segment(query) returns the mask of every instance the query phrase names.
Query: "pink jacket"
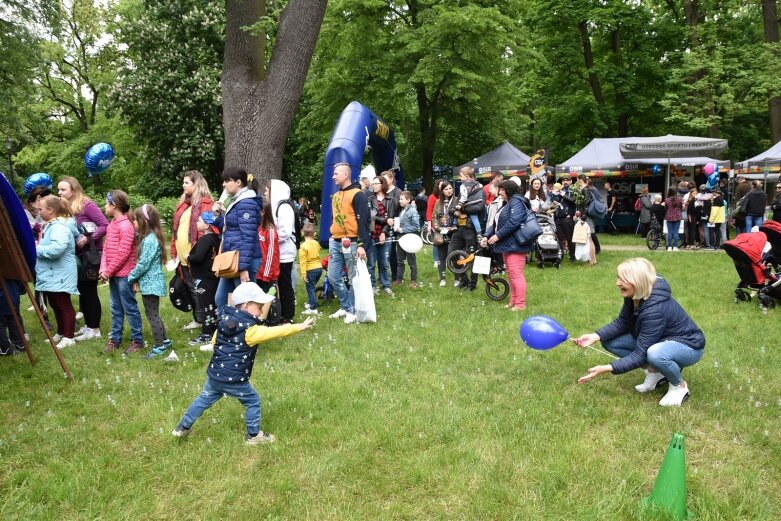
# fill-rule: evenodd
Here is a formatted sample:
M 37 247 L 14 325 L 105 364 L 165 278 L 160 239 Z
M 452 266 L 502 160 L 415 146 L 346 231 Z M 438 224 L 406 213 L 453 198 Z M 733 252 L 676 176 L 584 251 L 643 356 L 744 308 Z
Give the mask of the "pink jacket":
M 125 215 L 112 219 L 107 229 L 103 247 L 103 255 L 101 260 L 100 273 L 104 273 L 108 277 L 127 277 L 136 265 L 135 252 L 135 230 L 133 225 Z

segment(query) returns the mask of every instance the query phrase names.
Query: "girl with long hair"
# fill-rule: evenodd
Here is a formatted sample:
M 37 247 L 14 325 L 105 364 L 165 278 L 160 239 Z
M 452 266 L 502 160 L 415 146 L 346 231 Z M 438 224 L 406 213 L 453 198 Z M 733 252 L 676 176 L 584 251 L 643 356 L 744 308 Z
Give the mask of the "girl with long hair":
M 76 243 L 76 254 L 81 260 L 90 249 L 103 250 L 103 242 L 108 226 L 108 221 L 97 204 L 87 197 L 82 186 L 76 178 L 69 176 L 64 176 L 59 182 L 57 186 L 59 196 L 67 199 L 71 210 L 81 234 Z M 80 277 L 78 281 L 79 299 L 79 308 L 84 317 L 85 325 L 76 335 L 75 340 L 80 341 L 101 338 L 100 325 L 102 314 L 102 307 L 98 293 L 98 280 L 88 280 Z
M 128 282 L 135 290 L 141 293 L 145 314 L 151 328 L 155 344 L 145 358 L 151 358 L 162 355 L 172 345 L 172 341 L 167 338 L 165 326 L 159 314 L 159 300 L 168 294 L 162 266 L 166 263 L 167 257 L 165 251 L 165 240 L 161 225 L 159 211 L 152 204 L 145 204 L 134 210 L 134 225 L 138 235 L 135 250 L 137 261 L 135 266 L 128 276 Z
M 431 222 L 434 232 L 441 235 L 442 242 L 434 246 L 438 255 L 438 271 L 440 280 L 439 285 L 443 288 L 446 284 L 446 260 L 450 238 L 456 227 L 456 223 L 449 211 L 451 207 L 457 204 L 457 198 L 455 197 L 453 185 L 448 180 L 443 180 L 439 186 L 439 196 L 432 211 L 432 218 Z
M 129 196 L 121 190 L 112 190 L 106 195 L 105 213 L 110 219 L 104 243 L 104 249 L 99 272 L 100 279 L 109 281 L 111 320 L 111 329 L 108 342 L 102 353 L 109 354 L 119 349 L 122 341 L 125 317 L 127 316 L 131 332 L 131 342 L 124 354 L 131 354 L 144 348 L 141 316 L 132 286 L 128 281 L 128 276 L 136 265 L 135 244 L 135 229 L 128 217 L 130 211 Z
M 260 243 L 262 257 L 262 261 L 256 276 L 256 281 L 259 286 L 264 292 L 268 293 L 270 289 L 276 285 L 280 274 L 280 251 L 278 234 L 270 201 L 265 200 L 261 210 L 261 218 L 260 225 L 258 229 L 258 236 Z

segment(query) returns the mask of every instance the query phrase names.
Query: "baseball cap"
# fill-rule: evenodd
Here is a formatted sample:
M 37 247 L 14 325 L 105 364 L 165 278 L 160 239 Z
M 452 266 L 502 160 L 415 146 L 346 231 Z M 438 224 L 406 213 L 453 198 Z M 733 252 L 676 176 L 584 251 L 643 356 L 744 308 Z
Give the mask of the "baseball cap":
M 209 225 L 213 225 L 216 219 L 216 217 L 214 213 L 210 211 L 205 211 L 200 214 L 200 218 L 204 221 L 204 223 Z
M 516 176 L 513 176 L 509 179 L 512 181 L 518 186 L 520 187 L 521 186 L 521 182 L 520 178 Z
M 232 302 L 234 306 L 237 306 L 249 302 L 255 302 L 261 304 L 270 303 L 274 298 L 274 297 L 265 293 L 255 282 L 243 282 L 233 291 L 232 298 Z

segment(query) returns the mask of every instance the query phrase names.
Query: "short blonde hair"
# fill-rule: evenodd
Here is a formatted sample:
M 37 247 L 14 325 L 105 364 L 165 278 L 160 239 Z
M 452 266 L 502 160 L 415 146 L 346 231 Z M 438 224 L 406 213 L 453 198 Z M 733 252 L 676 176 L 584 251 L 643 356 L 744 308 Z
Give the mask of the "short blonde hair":
M 661 203 L 662 199 L 662 195 L 660 194 L 655 194 L 654 198 L 654 202 Z
M 471 179 L 475 179 L 476 178 L 474 170 L 472 167 L 462 167 L 458 174 L 462 174 Z
M 652 290 L 657 278 L 655 267 L 646 258 L 631 258 L 618 265 L 617 270 L 617 275 L 619 279 L 632 285 L 635 287 L 634 300 L 644 300 L 650 297 Z

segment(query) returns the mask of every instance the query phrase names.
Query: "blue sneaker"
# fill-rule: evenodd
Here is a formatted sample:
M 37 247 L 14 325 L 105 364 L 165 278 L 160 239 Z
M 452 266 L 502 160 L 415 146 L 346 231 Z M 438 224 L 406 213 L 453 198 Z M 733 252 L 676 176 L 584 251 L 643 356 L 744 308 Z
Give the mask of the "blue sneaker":
M 171 347 L 173 342 L 169 339 L 166 339 L 161 345 L 155 346 L 142 358 L 146 359 L 150 359 L 155 358 L 161 356 Z

